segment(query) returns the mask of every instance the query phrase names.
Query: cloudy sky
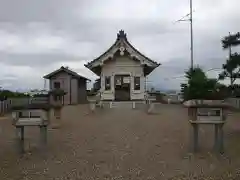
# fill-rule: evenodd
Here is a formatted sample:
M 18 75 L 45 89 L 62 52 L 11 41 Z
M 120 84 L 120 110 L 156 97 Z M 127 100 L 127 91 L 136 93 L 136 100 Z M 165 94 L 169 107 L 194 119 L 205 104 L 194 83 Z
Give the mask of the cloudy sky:
M 43 75 L 47 74 L 63 65 L 68 66 L 80 74 L 88 77 L 94 80 L 96 76 L 82 65 L 88 62 L 95 58 L 105 51 L 115 41 L 117 32 L 123 28 L 127 34 L 128 39 L 137 49 L 150 58 L 158 62 L 163 64 L 151 74 L 148 79 L 149 84 L 154 84 L 157 86 L 172 89 L 178 88 L 180 83 L 183 82 L 183 78 L 172 78 L 183 75 L 184 70 L 190 65 L 190 59 L 189 52 L 190 46 L 189 22 L 173 23 L 177 20 L 189 12 L 189 0 L 108 0 L 12 0 L 0 0 L 0 86 L 9 89 L 17 90 L 26 89 L 43 88 L 44 84 Z M 220 41 L 223 36 L 227 35 L 229 31 L 234 32 L 240 31 L 240 13 L 239 8 L 240 4 L 239 0 L 216 0 L 193 0 L 194 34 L 194 63 L 198 64 L 206 70 L 220 67 L 227 55 L 227 51 L 222 50 Z M 218 72 L 210 71 L 207 75 L 214 77 Z

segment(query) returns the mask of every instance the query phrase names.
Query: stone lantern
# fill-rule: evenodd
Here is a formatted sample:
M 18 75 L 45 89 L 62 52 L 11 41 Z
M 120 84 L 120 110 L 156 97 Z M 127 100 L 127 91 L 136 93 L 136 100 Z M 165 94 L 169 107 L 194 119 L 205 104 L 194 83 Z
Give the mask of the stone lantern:
M 63 91 L 65 90 L 59 89 L 55 89 L 49 92 L 49 97 L 52 97 L 53 101 L 50 101 L 50 103 L 53 108 L 54 116 L 54 120 L 55 118 L 54 122 L 51 123 L 56 125 L 57 126 L 59 126 L 60 125 L 61 113 L 62 108 L 64 104 L 63 101 L 64 103 L 64 95 L 67 93 Z

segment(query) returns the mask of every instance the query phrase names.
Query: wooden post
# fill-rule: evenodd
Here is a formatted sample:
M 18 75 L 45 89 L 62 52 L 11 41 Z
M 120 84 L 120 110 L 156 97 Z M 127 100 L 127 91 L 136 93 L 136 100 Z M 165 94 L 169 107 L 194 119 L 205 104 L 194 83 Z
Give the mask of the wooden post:
M 218 124 L 215 124 L 214 127 L 214 133 L 215 131 L 214 136 L 214 148 L 217 152 L 218 150 L 218 146 L 219 138 L 218 134 L 219 136 L 219 130 L 218 132 L 219 129 Z
M 16 141 L 17 147 L 17 149 L 20 154 L 24 153 L 24 126 L 18 126 L 20 127 L 16 127 L 16 140 L 17 142 Z
M 41 145 L 44 149 L 47 143 L 47 127 L 45 124 L 44 126 L 40 126 L 40 137 Z
M 61 119 L 61 108 L 59 107 L 55 107 L 54 110 L 54 115 L 56 118 L 57 119 Z
M 94 112 L 96 107 L 96 102 L 97 101 L 94 100 L 90 101 L 90 108 L 91 112 Z
M 2 100 L 2 110 L 3 116 L 6 112 L 5 107 L 6 103 L 5 99 L 3 102 Z
M 223 140 L 224 136 L 223 129 L 223 124 L 220 124 L 219 127 L 219 144 L 218 142 L 219 146 L 219 151 L 220 153 L 224 153 L 224 138 Z
M 134 101 L 132 105 L 132 108 L 135 109 L 136 107 L 136 102 Z
M 154 103 L 151 101 L 148 102 L 150 103 L 148 107 L 148 111 L 149 115 L 151 113 L 153 113 L 154 109 Z
M 196 152 L 198 151 L 198 124 L 192 124 L 193 128 L 193 151 Z
M 2 106 L 2 101 L 0 101 L 0 116 L 2 113 L 2 108 L 3 104 Z
M 55 106 L 53 109 L 54 114 L 54 118 L 52 120 L 51 124 L 52 128 L 59 128 L 61 125 L 61 107 L 59 106 Z
M 112 100 L 109 104 L 109 107 L 112 108 Z
M 103 104 L 101 99 L 100 98 L 99 104 L 100 108 L 103 108 Z

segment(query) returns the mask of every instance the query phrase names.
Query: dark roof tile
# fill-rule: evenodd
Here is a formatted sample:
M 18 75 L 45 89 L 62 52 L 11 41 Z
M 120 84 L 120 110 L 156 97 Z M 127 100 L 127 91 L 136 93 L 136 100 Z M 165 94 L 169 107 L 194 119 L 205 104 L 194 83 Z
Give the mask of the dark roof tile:
M 63 71 L 77 78 L 82 79 L 88 80 L 91 81 L 91 80 L 83 76 L 82 76 L 75 72 L 65 67 L 61 66 L 62 67 L 44 76 L 43 78 L 47 79 L 51 79 L 50 78 L 58 73 L 62 72 Z

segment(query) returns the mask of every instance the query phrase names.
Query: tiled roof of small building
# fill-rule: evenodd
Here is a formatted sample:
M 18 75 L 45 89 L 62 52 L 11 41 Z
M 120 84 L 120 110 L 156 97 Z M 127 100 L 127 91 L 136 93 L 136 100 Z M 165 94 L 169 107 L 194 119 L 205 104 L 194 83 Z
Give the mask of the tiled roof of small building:
M 48 79 L 49 79 L 58 73 L 59 73 L 63 71 L 77 78 L 82 79 L 88 80 L 91 81 L 91 80 L 83 76 L 82 76 L 66 67 L 60 66 L 62 67 L 44 76 L 43 78 Z

